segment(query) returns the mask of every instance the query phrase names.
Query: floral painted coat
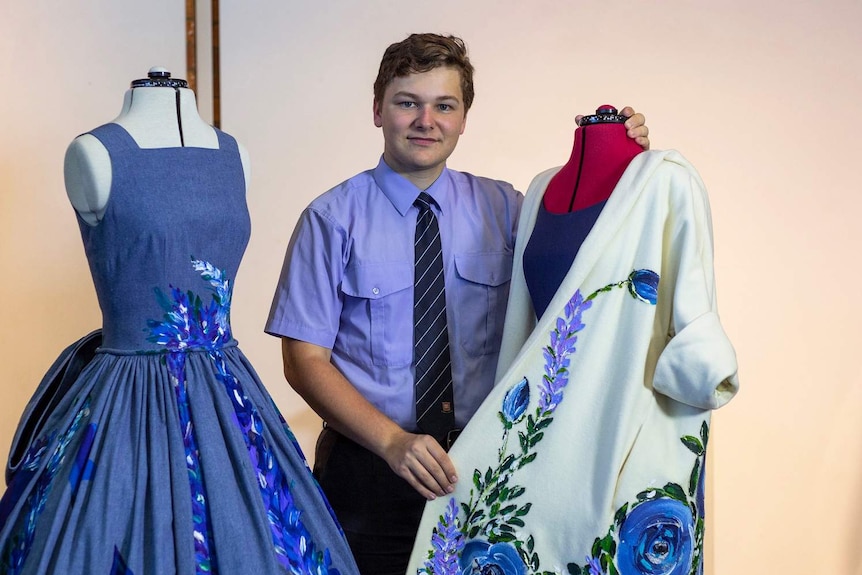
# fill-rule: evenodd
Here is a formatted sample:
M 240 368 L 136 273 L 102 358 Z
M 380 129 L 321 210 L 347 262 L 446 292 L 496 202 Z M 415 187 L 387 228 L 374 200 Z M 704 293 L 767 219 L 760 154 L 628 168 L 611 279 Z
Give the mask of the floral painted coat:
M 450 452 L 460 477 L 453 495 L 427 504 L 407 573 L 516 575 L 558 573 L 578 575 L 619 574 L 698 575 L 703 569 L 705 463 L 711 411 L 727 403 L 738 389 L 736 355 L 718 319 L 714 282 L 711 219 L 705 188 L 695 169 L 676 151 L 654 151 L 638 154 L 621 178 L 545 314 L 536 321 L 521 265 L 526 240 L 530 237 L 545 188 L 557 169 L 538 174 L 528 190 L 522 214 L 497 384 Z

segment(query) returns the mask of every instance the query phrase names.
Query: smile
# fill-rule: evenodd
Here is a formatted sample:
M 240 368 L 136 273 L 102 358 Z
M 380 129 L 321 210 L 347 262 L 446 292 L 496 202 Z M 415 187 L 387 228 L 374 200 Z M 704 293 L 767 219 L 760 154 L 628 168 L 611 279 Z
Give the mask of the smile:
M 437 143 L 437 140 L 432 138 L 412 137 L 408 137 L 407 140 L 412 143 L 425 146 L 430 145 Z

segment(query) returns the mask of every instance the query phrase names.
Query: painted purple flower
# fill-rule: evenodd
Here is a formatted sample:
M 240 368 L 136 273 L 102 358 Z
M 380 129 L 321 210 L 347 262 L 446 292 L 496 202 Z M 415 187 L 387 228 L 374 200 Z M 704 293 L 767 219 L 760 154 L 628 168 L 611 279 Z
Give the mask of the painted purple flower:
M 523 378 L 520 382 L 508 390 L 503 399 L 502 410 L 500 413 L 507 428 L 513 424 L 518 422 L 525 412 L 529 402 L 530 393 L 529 384 L 527 378 Z
M 689 506 L 675 499 L 665 497 L 647 501 L 633 508 L 626 518 L 620 530 L 620 542 L 617 555 L 617 565 L 621 575 L 686 575 L 690 572 L 693 553 L 693 517 Z
M 492 545 L 485 541 L 473 540 L 466 543 L 459 562 L 462 569 L 462 575 L 526 575 L 526 568 L 515 547 L 507 543 L 497 543 Z
M 586 558 L 587 563 L 586 566 L 588 569 L 588 573 L 585 575 L 603 575 L 604 571 L 603 573 L 600 560 L 596 557 L 592 557 L 588 556 Z
M 554 411 L 563 398 L 563 390 L 568 382 L 568 369 L 570 362 L 569 356 L 576 351 L 577 333 L 585 327 L 581 319 L 583 312 L 591 307 L 592 303 L 589 299 L 584 299 L 578 289 L 565 307 L 565 319 L 557 318 L 556 327 L 550 334 L 550 345 L 543 350 L 543 354 L 545 362 L 545 373 L 539 386 L 539 412 L 547 416 Z
M 631 294 L 635 298 L 653 305 L 657 304 L 658 288 L 660 279 L 658 274 L 648 269 L 633 270 L 628 279 L 628 287 Z
M 457 518 L 458 512 L 458 506 L 454 498 L 450 498 L 445 511 L 434 530 L 431 539 L 432 549 L 428 560 L 424 563 L 425 572 L 432 575 L 457 575 L 459 570 L 458 561 L 459 554 L 463 548 L 465 539 L 460 530 L 460 523 Z

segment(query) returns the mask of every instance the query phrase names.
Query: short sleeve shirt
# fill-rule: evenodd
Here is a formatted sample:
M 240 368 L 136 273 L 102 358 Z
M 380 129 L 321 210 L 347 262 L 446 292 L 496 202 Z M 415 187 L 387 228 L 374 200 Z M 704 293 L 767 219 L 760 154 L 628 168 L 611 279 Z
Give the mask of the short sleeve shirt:
M 319 196 L 304 211 L 292 235 L 266 327 L 267 333 L 300 340 L 331 349 L 331 362 L 366 399 L 406 430 L 415 430 L 413 340 L 413 245 L 418 209 L 412 205 L 421 191 L 408 180 L 390 169 L 382 159 L 376 168 L 357 175 Z M 426 191 L 435 201 L 443 254 L 449 336 L 455 394 L 456 424 L 464 426 L 493 386 L 511 277 L 515 233 L 523 196 L 507 183 L 446 169 Z

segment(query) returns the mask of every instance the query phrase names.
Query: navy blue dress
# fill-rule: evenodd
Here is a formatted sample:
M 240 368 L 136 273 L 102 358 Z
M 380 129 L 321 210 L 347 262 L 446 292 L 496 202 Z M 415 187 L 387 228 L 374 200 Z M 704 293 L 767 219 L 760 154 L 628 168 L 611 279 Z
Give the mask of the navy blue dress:
M 349 575 L 358 573 L 343 534 L 317 485 L 294 438 L 260 380 L 232 337 L 229 318 L 233 282 L 250 234 L 242 166 L 235 139 L 218 131 L 219 149 L 189 148 L 140 149 L 122 126 L 107 124 L 91 132 L 109 151 L 112 170 L 111 193 L 104 217 L 95 227 L 78 220 L 104 320 L 99 344 L 98 333 L 66 351 L 43 382 L 21 421 L 7 469 L 7 490 L 0 504 L 0 572 L 7 574 L 118 574 L 151 575 L 214 573 Z

